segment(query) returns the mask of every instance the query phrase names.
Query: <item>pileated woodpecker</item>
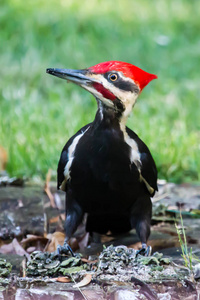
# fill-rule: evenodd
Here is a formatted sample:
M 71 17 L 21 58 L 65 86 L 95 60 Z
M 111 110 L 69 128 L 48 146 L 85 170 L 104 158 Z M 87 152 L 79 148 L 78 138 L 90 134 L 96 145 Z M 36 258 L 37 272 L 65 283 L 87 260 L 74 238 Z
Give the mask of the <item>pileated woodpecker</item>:
M 81 222 L 85 213 L 87 214 L 86 230 L 92 234 L 93 232 L 104 234 L 110 231 L 114 234 L 128 232 L 134 227 L 142 243 L 142 248 L 145 252 L 147 240 L 150 234 L 150 226 L 152 210 L 151 198 L 157 189 L 157 169 L 149 150 L 142 140 L 131 130 L 126 126 L 126 122 L 139 94 L 146 85 L 158 76 L 146 72 L 132 64 L 116 61 L 110 61 L 101 63 L 89 68 L 80 70 L 49 68 L 48 73 L 75 83 L 93 94 L 97 101 L 98 109 L 94 121 L 83 127 L 67 142 L 62 151 L 58 166 L 58 187 L 66 192 L 66 218 L 65 227 L 67 240 L 71 237 Z

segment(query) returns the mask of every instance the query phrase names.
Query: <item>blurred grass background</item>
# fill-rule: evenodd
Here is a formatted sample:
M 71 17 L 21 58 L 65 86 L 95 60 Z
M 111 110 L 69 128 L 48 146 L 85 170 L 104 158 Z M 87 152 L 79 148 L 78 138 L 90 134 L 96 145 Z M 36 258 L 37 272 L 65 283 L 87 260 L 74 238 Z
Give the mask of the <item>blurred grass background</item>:
M 111 0 L 107 1 L 99 0 L 86 1 L 72 0 L 25 0 L 1 0 L 0 10 L 0 144 L 8 151 L 9 159 L 7 170 L 10 175 L 22 175 L 29 176 L 38 175 L 43 178 L 49 168 L 56 170 L 60 152 L 65 143 L 80 127 L 93 120 L 96 110 L 96 103 L 90 94 L 80 88 L 45 73 L 47 67 L 85 68 L 103 61 L 118 60 L 129 62 L 158 75 L 158 79 L 149 84 L 142 93 L 127 123 L 148 145 L 156 162 L 159 172 L 159 177 L 175 182 L 200 181 L 200 85 L 199 80 L 200 58 L 200 8 L 198 0 L 147 0 L 133 1 L 129 0 L 117 1 Z

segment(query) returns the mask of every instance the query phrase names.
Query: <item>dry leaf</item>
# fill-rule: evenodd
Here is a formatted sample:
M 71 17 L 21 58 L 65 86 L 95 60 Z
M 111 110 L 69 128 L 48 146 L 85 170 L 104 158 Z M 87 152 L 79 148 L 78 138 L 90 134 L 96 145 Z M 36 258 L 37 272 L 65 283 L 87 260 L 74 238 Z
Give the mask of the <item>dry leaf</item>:
M 172 237 L 174 236 L 170 237 L 170 241 L 169 239 L 159 239 L 149 240 L 148 242 L 148 246 L 151 246 L 154 252 L 161 250 L 159 249 L 164 249 L 176 247 L 179 247 L 180 244 L 179 243 L 178 237 Z M 142 249 L 141 248 L 141 244 L 139 241 L 138 243 L 132 244 L 128 246 L 128 248 L 132 248 L 136 250 Z
M 46 236 L 50 239 L 51 239 L 51 241 L 48 246 L 46 250 L 45 248 L 45 251 L 50 252 L 54 252 L 57 248 L 58 244 L 59 245 L 63 246 L 65 238 L 65 234 L 61 232 L 55 232 L 51 235 Z
M 92 278 L 92 275 L 90 274 L 86 274 L 80 282 L 74 285 L 73 284 L 73 288 L 78 288 L 83 287 L 87 285 L 91 282 Z
M 89 240 L 89 233 L 87 232 L 85 232 L 81 238 L 78 238 L 78 244 L 80 249 L 82 250 L 86 247 L 88 246 Z
M 136 243 L 129 245 L 128 244 L 128 248 L 132 248 L 136 250 L 138 250 L 142 248 L 141 242 L 136 242 Z
M 71 282 L 71 278 L 69 277 L 60 277 L 53 279 L 58 282 L 67 283 Z
M 52 224 L 60 221 L 58 220 L 60 219 L 59 216 L 55 216 L 57 217 L 53 217 L 49 220 L 49 224 Z
M 157 239 L 148 241 L 148 246 L 149 244 L 152 248 L 154 252 L 161 250 L 159 249 L 164 249 L 176 247 L 179 247 L 180 245 L 178 238 L 178 236 L 176 237 L 172 237 L 174 236 L 170 237 L 170 239 Z
M 33 248 L 36 248 L 32 251 L 37 250 L 43 250 L 45 247 L 48 241 L 48 239 L 42 236 L 38 236 L 29 234 L 28 236 L 27 234 L 27 238 L 23 239 L 20 243 L 25 250 L 30 253 L 30 252 L 26 250 L 29 248 L 35 247 Z
M 98 260 L 92 260 L 94 261 L 90 260 L 89 260 L 85 258 L 81 258 L 82 262 L 91 264 L 94 263 L 98 262 Z
M 19 254 L 17 255 L 22 256 L 26 255 L 26 257 L 29 257 L 29 255 L 22 247 L 19 243 L 15 237 L 11 243 L 6 245 L 6 244 L 1 247 L 0 249 L 0 253 L 5 254 Z
M 29 254 L 37 250 L 36 247 L 32 246 L 33 247 L 28 247 L 26 250 Z
M 66 216 L 65 217 L 65 213 L 63 213 L 55 217 L 53 217 L 49 220 L 49 224 L 55 223 L 60 221 L 60 218 L 63 222 L 64 221 Z

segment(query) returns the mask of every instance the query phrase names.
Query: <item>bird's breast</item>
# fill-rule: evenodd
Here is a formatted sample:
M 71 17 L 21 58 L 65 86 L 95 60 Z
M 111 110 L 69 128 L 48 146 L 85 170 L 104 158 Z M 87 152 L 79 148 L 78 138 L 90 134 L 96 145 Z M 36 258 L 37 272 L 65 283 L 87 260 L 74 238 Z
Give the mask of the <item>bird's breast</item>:
M 130 146 L 121 138 L 110 135 L 106 132 L 93 135 L 92 136 L 89 131 L 81 136 L 77 137 L 76 143 L 73 147 L 72 155 L 67 166 L 70 177 L 69 184 L 75 198 L 80 201 L 86 211 L 96 210 L 97 205 L 100 210 L 113 210 L 120 211 L 122 208 L 122 201 L 125 208 L 129 208 L 140 191 L 139 172 L 136 166 L 133 171 Z M 135 148 L 134 151 L 138 151 Z

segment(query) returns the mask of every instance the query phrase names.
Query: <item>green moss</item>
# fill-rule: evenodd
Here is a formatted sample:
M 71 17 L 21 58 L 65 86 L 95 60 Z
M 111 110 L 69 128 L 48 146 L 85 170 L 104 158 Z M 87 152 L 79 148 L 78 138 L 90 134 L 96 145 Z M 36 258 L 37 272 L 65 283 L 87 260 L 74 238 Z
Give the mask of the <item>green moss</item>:
M 79 272 L 83 270 L 84 270 L 84 266 L 83 265 L 81 266 L 76 267 L 64 268 L 60 268 L 59 271 L 61 273 L 65 276 L 67 275 L 71 275 L 71 274 Z
M 0 258 L 0 277 L 7 277 L 9 276 L 12 269 L 12 265 L 4 259 Z M 4 280 L 5 279 L 1 278 L 1 282 L 4 282 Z

